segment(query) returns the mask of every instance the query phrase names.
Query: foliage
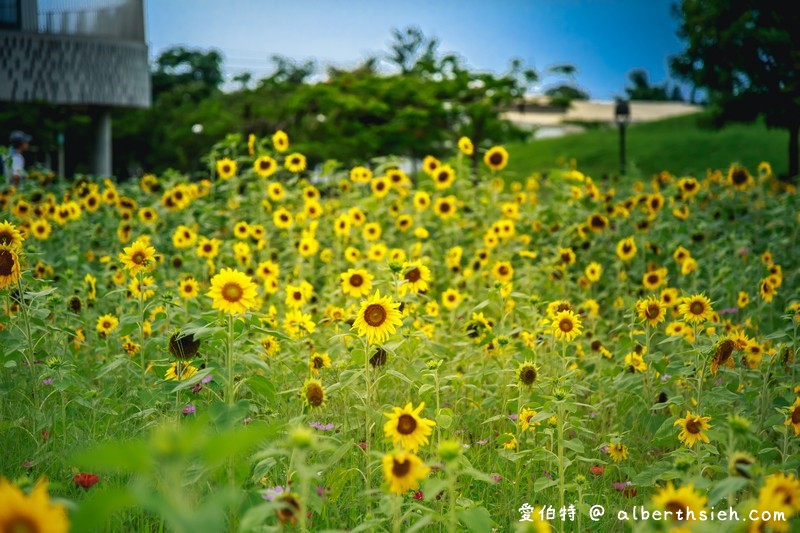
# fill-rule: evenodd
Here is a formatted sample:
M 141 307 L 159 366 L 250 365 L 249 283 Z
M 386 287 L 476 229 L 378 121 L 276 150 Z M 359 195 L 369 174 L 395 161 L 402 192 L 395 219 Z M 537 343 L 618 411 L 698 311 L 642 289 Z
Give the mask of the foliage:
M 349 170 L 329 163 L 320 174 L 288 171 L 296 139 L 284 155 L 267 136 L 254 139 L 252 156 L 246 138 L 233 133 L 216 144 L 200 182 L 176 172 L 121 183 L 87 178 L 68 184 L 0 191 L 0 287 L 0 476 L 28 490 L 37 478 L 49 478 L 53 505 L 66 508 L 76 531 L 242 531 L 317 530 L 469 531 L 515 530 L 527 502 L 531 518 L 567 530 L 654 532 L 685 525 L 672 519 L 621 522 L 619 510 L 675 510 L 688 501 L 696 511 L 733 507 L 745 518 L 751 510 L 786 512 L 780 530 L 797 530 L 800 510 L 800 390 L 797 386 L 800 319 L 798 247 L 800 197 L 763 163 L 753 175 L 738 166 L 689 176 L 666 173 L 606 184 L 568 166 L 514 174 L 492 158 L 474 168 L 454 149 L 439 161 L 442 172 L 406 176 L 387 157 L 364 161 L 367 167 Z M 244 294 L 218 281 L 231 269 L 257 294 L 240 314 L 220 313 L 213 302 Z M 383 304 L 401 319 L 385 341 L 371 342 L 359 329 L 382 321 Z M 711 520 L 691 526 L 699 532 L 766 527 L 746 519 L 732 526 Z M 409 472 L 406 455 L 413 452 L 419 477 L 396 483 Z M 370 278 L 371 287 L 362 298 L 344 290 Z M 278 164 L 263 178 L 256 162 L 268 156 Z M 572 508 L 571 514 L 547 518 L 542 507 Z M 710 424 L 702 430 L 687 423 L 687 410 Z M 696 295 L 705 304 L 695 313 L 684 299 Z M 237 165 L 223 180 L 215 164 Z M 605 506 L 605 516 L 589 515 L 594 504 Z
M 681 20 L 678 34 L 686 43 L 686 50 L 672 59 L 671 66 L 674 74 L 707 91 L 718 125 L 730 121 L 751 121 L 761 115 L 768 126 L 789 130 L 789 177 L 796 177 L 800 172 L 798 161 L 798 132 L 800 126 L 800 38 L 797 29 L 800 24 L 800 13 L 789 4 L 782 2 L 715 0 L 683 0 L 677 10 Z

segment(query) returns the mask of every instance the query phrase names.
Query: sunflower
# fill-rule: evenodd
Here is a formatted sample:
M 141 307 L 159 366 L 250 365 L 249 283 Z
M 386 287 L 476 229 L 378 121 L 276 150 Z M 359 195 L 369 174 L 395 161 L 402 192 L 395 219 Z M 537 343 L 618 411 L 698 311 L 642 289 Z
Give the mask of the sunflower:
M 434 157 L 428 154 L 423 160 L 423 169 L 428 175 L 433 176 L 434 173 L 441 165 L 440 161 Z
M 281 207 L 273 212 L 273 222 L 276 227 L 280 229 L 287 229 L 291 228 L 294 220 L 292 215 L 285 207 Z
M 442 220 L 446 220 L 455 217 L 456 213 L 456 199 L 453 195 L 437 199 L 434 203 L 434 211 Z
M 374 175 L 371 170 L 363 166 L 357 166 L 352 168 L 350 172 L 350 180 L 354 183 L 369 183 Z
M 384 176 L 380 176 L 371 180 L 370 187 L 373 197 L 380 199 L 386 197 L 391 190 L 391 183 L 388 177 Z
M 31 223 L 30 232 L 36 240 L 47 240 L 50 236 L 52 231 L 52 227 L 47 219 L 37 219 Z
M 406 281 L 399 286 L 399 293 L 401 297 L 408 293 L 417 294 L 428 290 L 428 283 L 432 279 L 430 270 L 427 266 L 423 265 L 421 261 L 414 261 L 412 262 L 404 262 L 402 268 L 402 278 Z
M 576 261 L 576 257 L 575 253 L 571 247 L 563 248 L 559 247 L 558 252 L 559 261 L 562 265 L 567 266 L 574 264 Z
M 668 482 L 666 487 L 661 488 L 658 493 L 652 497 L 652 503 L 656 507 L 670 513 L 668 516 L 665 512 L 665 517 L 675 521 L 695 521 L 700 517 L 700 513 L 705 509 L 707 498 L 694 490 L 694 485 L 690 484 L 677 489 L 674 486 L 672 482 Z
M 5 533 L 26 532 L 66 533 L 69 529 L 69 522 L 66 508 L 62 505 L 51 502 L 47 489 L 47 482 L 41 479 L 27 495 L 4 478 L 0 477 L 0 531 Z
M 647 370 L 647 364 L 644 360 L 642 355 L 634 351 L 627 354 L 624 359 L 624 364 L 629 373 L 644 372 Z
M 551 321 L 551 331 L 557 340 L 563 339 L 567 342 L 571 341 L 581 333 L 581 322 L 579 317 L 572 310 L 564 310 L 557 313 Z
M 194 299 L 199 295 L 199 283 L 194 278 L 190 276 L 182 280 L 179 284 L 179 294 L 181 298 L 189 300 Z
M 430 197 L 427 192 L 423 191 L 419 191 L 414 194 L 413 199 L 413 205 L 416 210 L 422 210 L 427 209 L 430 205 Z
M 456 308 L 463 298 L 463 295 L 457 290 L 452 288 L 448 288 L 442 295 L 442 303 L 446 308 L 451 310 Z
M 216 169 L 217 173 L 221 179 L 226 180 L 231 178 L 236 175 L 237 163 L 233 160 L 227 157 L 216 161 Z
M 393 445 L 400 443 L 405 450 L 410 451 L 416 451 L 422 446 L 428 443 L 428 438 L 433 432 L 434 421 L 420 417 L 419 415 L 426 403 L 422 402 L 415 410 L 410 402 L 403 408 L 397 407 L 393 407 L 391 413 L 383 413 L 389 419 L 384 425 L 384 433 L 387 438 L 391 437 Z
M 128 286 L 128 290 L 135 299 L 149 300 L 155 293 L 155 279 L 151 276 L 145 276 L 140 279 L 138 278 L 132 278 Z
M 314 375 L 318 374 L 319 370 L 323 368 L 331 368 L 331 360 L 330 356 L 326 353 L 322 353 L 314 352 L 311 356 L 309 360 L 309 367 L 311 371 Z
M 287 134 L 283 130 L 278 130 L 273 134 L 272 139 L 273 145 L 276 150 L 281 153 L 285 152 L 289 147 L 289 139 Z
M 687 410 L 686 417 L 677 420 L 673 425 L 678 426 L 682 428 L 678 436 L 679 440 L 691 448 L 699 439 L 707 443 L 710 442 L 708 437 L 703 431 L 711 427 L 709 423 L 712 417 L 704 417 L 699 415 L 695 415 Z
M 629 261 L 637 254 L 637 249 L 635 241 L 633 237 L 629 237 L 619 241 L 616 248 L 616 253 L 619 259 L 625 262 Z
M 141 272 L 151 270 L 154 265 L 155 255 L 156 251 L 154 247 L 148 245 L 148 243 L 141 239 L 137 239 L 131 246 L 125 247 L 119 255 L 119 260 L 132 276 Z
M 104 337 L 109 334 L 117 328 L 119 324 L 119 319 L 115 316 L 110 314 L 106 314 L 99 317 L 96 324 L 96 329 L 101 336 Z
M 462 154 L 466 156 L 470 156 L 473 154 L 474 148 L 472 141 L 466 136 L 459 137 L 457 144 L 459 149 Z
M 645 288 L 651 291 L 656 291 L 662 285 L 666 283 L 667 268 L 658 268 L 645 273 L 642 279 L 642 283 Z
M 181 381 L 189 379 L 197 373 L 198 369 L 191 364 L 178 361 L 172 363 L 165 373 L 165 381 Z
M 7 221 L 0 223 L 0 245 L 4 245 L 14 250 L 20 250 L 22 245 L 23 239 L 21 234 L 15 225 Z
M 683 177 L 678 182 L 678 187 L 682 199 L 687 199 L 691 198 L 696 195 L 699 190 L 699 183 L 697 179 L 693 177 Z
M 760 281 L 759 286 L 759 294 L 762 300 L 766 302 L 771 302 L 777 292 L 776 288 L 769 278 L 765 278 Z
M 628 450 L 627 446 L 621 443 L 617 442 L 618 443 L 609 443 L 606 447 L 610 455 L 614 462 L 619 462 L 623 460 L 628 458 Z
M 436 190 L 443 190 L 449 188 L 455 180 L 456 176 L 454 169 L 449 165 L 442 165 L 432 173 Z
M 715 377 L 720 366 L 727 366 L 730 368 L 734 368 L 734 363 L 733 352 L 736 347 L 736 343 L 733 339 L 728 338 L 719 340 L 714 346 L 712 353 L 712 359 L 711 372 Z
M 401 495 L 409 490 L 414 490 L 418 488 L 420 480 L 424 479 L 429 474 L 430 470 L 421 459 L 412 453 L 401 451 L 396 451 L 385 455 L 382 461 L 385 481 L 390 484 L 390 491 L 396 494 Z
M 256 306 L 256 286 L 248 275 L 230 268 L 223 268 L 220 272 L 211 279 L 211 287 L 207 295 L 212 298 L 212 308 L 232 314 L 241 314 Z
M 750 188 L 754 183 L 752 176 L 746 168 L 737 164 L 733 164 L 729 169 L 727 176 L 727 181 L 730 186 L 736 190 L 740 191 L 744 191 Z
M 398 311 L 399 303 L 393 301 L 390 295 L 381 297 L 379 289 L 372 297 L 362 301 L 352 328 L 356 330 L 359 336 L 366 336 L 369 343 L 382 343 L 396 332 L 396 326 L 402 325 L 402 314 Z
M 537 411 L 524 407 L 518 417 L 518 422 L 520 426 L 521 431 L 534 431 L 536 426 L 540 426 L 540 422 L 531 422 L 532 419 L 537 415 Z
M 303 172 L 306 168 L 306 159 L 304 155 L 300 153 L 295 152 L 286 157 L 284 161 L 284 165 L 290 172 L 297 173 Z
M 200 258 L 213 259 L 218 255 L 220 246 L 222 243 L 219 239 L 202 237 L 199 241 L 195 254 Z
M 509 156 L 507 150 L 500 146 L 495 146 L 486 151 L 483 159 L 485 164 L 493 171 L 499 171 L 504 169 L 507 165 Z
M 325 402 L 325 391 L 321 382 L 315 379 L 310 379 L 305 381 L 304 385 L 301 391 L 301 394 L 306 403 L 312 408 L 319 407 Z
M 268 178 L 273 175 L 276 171 L 278 166 L 276 161 L 272 157 L 266 156 L 259 156 L 255 161 L 253 166 L 256 173 L 259 177 L 264 178 Z
M 592 262 L 586 267 L 585 272 L 586 278 L 593 283 L 599 281 L 602 273 L 602 265 L 596 262 Z
M 684 321 L 694 323 L 701 323 L 707 320 L 713 319 L 714 315 L 710 300 L 702 294 L 698 294 L 690 297 L 685 297 L 678 308 L 678 312 L 683 315 Z
M 783 506 L 791 510 L 791 514 L 800 511 L 800 482 L 793 473 L 787 474 L 780 472 L 766 477 L 763 486 L 759 492 L 759 501 L 764 503 L 773 502 L 772 509 Z
M 664 321 L 666 317 L 666 309 L 664 304 L 661 300 L 654 297 L 650 297 L 646 299 L 638 301 L 636 305 L 636 310 L 640 320 L 648 322 L 652 326 L 657 326 L 657 324 Z
M 14 249 L 5 244 L 0 244 L 0 289 L 5 288 L 17 283 L 20 277 L 21 273 L 19 258 Z
M 514 270 L 510 262 L 506 261 L 498 261 L 493 265 L 491 273 L 494 279 L 502 283 L 507 283 L 513 280 L 514 274 Z
M 525 361 L 519 365 L 517 372 L 517 377 L 519 384 L 530 387 L 537 381 L 539 375 L 539 371 L 536 365 L 530 361 Z
M 790 408 L 789 418 L 785 421 L 785 425 L 793 427 L 795 436 L 800 436 L 800 395 L 795 401 Z

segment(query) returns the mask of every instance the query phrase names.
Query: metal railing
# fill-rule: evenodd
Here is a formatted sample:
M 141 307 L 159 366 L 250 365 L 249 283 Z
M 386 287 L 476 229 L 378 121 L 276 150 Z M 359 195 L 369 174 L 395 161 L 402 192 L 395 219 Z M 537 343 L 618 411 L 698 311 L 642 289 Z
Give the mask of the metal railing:
M 39 0 L 37 11 L 37 31 L 41 33 L 107 37 L 125 40 L 144 42 L 144 23 L 143 0 Z

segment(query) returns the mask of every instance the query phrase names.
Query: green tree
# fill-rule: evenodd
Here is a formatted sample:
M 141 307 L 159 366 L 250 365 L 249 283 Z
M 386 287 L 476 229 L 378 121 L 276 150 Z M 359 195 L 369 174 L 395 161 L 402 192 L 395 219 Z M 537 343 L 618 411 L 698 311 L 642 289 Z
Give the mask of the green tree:
M 681 21 L 677 34 L 686 41 L 686 50 L 671 59 L 671 67 L 674 74 L 707 93 L 712 113 L 718 126 L 730 121 L 752 121 L 762 116 L 769 127 L 787 129 L 789 133 L 789 178 L 795 178 L 800 174 L 798 166 L 798 132 L 800 125 L 800 13 L 792 3 L 779 0 L 683 0 L 675 10 Z

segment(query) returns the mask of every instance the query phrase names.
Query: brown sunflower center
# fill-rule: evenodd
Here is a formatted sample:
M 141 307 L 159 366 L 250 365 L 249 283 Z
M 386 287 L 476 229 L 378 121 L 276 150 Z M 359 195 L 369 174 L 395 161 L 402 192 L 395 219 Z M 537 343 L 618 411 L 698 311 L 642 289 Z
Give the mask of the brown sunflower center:
M 653 320 L 659 317 L 660 313 L 660 308 L 657 304 L 653 304 L 649 304 L 645 312 L 647 319 Z
M 230 165 L 224 165 L 222 168 L 223 173 L 226 174 L 230 172 L 231 170 L 231 169 Z
M 445 171 L 438 173 L 438 181 L 442 182 L 446 182 L 447 181 L 449 177 L 449 173 Z
M 317 356 L 312 359 L 313 365 L 315 369 L 319 369 L 323 367 L 324 363 L 322 357 Z
M 562 332 L 567 333 L 571 332 L 573 330 L 574 326 L 574 325 L 573 321 L 569 318 L 564 318 L 560 320 L 559 324 L 559 328 Z
M 311 383 L 313 384 L 309 384 L 306 390 L 306 398 L 309 404 L 315 407 L 321 405 L 324 400 L 324 392 L 322 388 L 315 383 Z
M 632 249 L 631 245 L 626 243 L 627 244 L 623 244 L 622 249 L 623 253 L 627 254 L 630 253 Z
M 6 231 L 2 231 L 4 232 L 0 232 L 0 244 L 5 245 L 11 245 L 13 241 L 13 236 L 10 232 Z
M 732 174 L 732 182 L 737 185 L 744 184 L 747 180 L 747 175 L 745 171 L 741 169 L 736 169 Z
M 537 378 L 537 372 L 535 368 L 531 367 L 524 367 L 520 373 L 520 379 L 524 384 L 529 385 L 533 384 Z
M 692 434 L 698 434 L 701 432 L 702 428 L 700 421 L 690 418 L 686 423 L 685 427 L 686 431 Z
M 402 478 L 408 475 L 411 469 L 411 463 L 409 460 L 401 461 L 396 460 L 398 459 L 393 459 L 392 473 L 395 477 Z
M 716 355 L 717 360 L 720 364 L 726 362 L 730 357 L 732 353 L 734 347 L 734 343 L 731 339 L 727 339 L 719 345 L 717 350 Z
M 415 268 L 407 273 L 406 272 L 405 279 L 407 280 L 411 283 L 414 283 L 418 281 L 421 277 L 421 273 L 419 269 L 420 268 Z
M 599 216 L 596 215 L 591 217 L 591 226 L 597 228 L 603 228 L 605 225 L 604 220 Z
M 397 429 L 398 433 L 405 435 L 410 435 L 415 431 L 417 427 L 417 423 L 415 419 L 412 415 L 407 414 L 403 414 L 398 418 Z
M 13 533 L 37 533 L 41 530 L 38 525 L 27 516 L 18 515 L 11 517 L 11 521 L 6 523 L 4 530 Z
M 791 414 L 791 418 L 792 424 L 800 424 L 800 407 L 795 407 L 792 412 Z
M 300 159 L 295 157 L 291 159 L 291 164 L 295 165 L 299 165 L 300 163 Z
M 131 256 L 131 260 L 134 264 L 138 265 L 142 265 L 144 264 L 146 259 L 146 255 L 142 252 L 141 251 L 137 251 Z
M 509 271 L 509 269 L 507 266 L 503 265 L 502 265 L 498 268 L 498 272 L 501 276 L 505 276 L 508 275 Z
M 261 160 L 259 164 L 260 169 L 263 170 L 268 170 L 271 166 L 271 164 L 269 160 Z
M 370 304 L 364 312 L 364 319 L 370 327 L 379 327 L 387 320 L 387 310 L 380 304 Z
M 10 276 L 14 268 L 15 262 L 14 256 L 10 250 L 0 250 L 0 276 Z
M 303 296 L 301 292 L 299 291 L 294 291 L 292 294 L 293 299 L 297 301 L 298 301 L 302 300 Z
M 653 284 L 657 284 L 659 281 L 659 276 L 654 274 L 650 274 L 652 275 L 648 275 L 647 279 L 648 283 Z
M 679 511 L 685 518 L 687 506 L 679 501 L 674 500 L 668 502 L 665 506 L 666 511 L 671 512 L 673 516 L 677 519 L 678 513 Z
M 449 212 L 451 209 L 450 203 L 444 202 L 440 204 L 440 212 L 445 213 Z
M 489 160 L 490 163 L 495 166 L 500 165 L 503 161 L 503 155 L 499 152 L 495 152 L 490 155 Z
M 237 302 L 242 298 L 243 294 L 243 289 L 238 283 L 230 282 L 223 286 L 221 293 L 223 298 L 229 302 L 233 303 Z
M 698 301 L 697 301 L 690 303 L 689 309 L 690 313 L 694 315 L 700 315 L 704 313 L 705 308 L 703 303 Z

